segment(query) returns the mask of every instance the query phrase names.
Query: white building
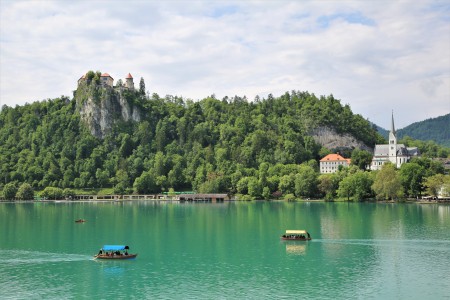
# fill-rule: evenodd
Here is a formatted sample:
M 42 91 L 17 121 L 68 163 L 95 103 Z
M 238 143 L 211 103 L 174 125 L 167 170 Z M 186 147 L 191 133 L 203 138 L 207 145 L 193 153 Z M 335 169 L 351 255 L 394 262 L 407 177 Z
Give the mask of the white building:
M 381 169 L 382 165 L 388 161 L 394 164 L 398 169 L 404 163 L 408 162 L 412 157 L 416 157 L 420 155 L 417 147 L 407 147 L 403 144 L 397 144 L 397 140 L 395 128 L 394 123 L 394 118 L 392 113 L 391 129 L 389 133 L 389 144 L 376 145 L 375 147 L 374 154 L 371 165 L 371 170 L 377 170 Z
M 338 154 L 328 154 L 328 155 L 321 159 L 320 162 L 320 173 L 334 173 L 338 171 L 339 167 L 340 166 L 347 167 L 350 165 L 351 161 L 350 159 L 346 159 Z

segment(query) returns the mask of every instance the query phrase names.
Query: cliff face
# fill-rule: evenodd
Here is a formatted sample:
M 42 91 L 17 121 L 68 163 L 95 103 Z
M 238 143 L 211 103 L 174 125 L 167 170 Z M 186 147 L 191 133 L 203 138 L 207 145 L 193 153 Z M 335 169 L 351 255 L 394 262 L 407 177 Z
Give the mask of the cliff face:
M 315 141 L 324 147 L 331 149 L 341 148 L 352 149 L 358 148 L 366 151 L 373 152 L 373 149 L 369 147 L 362 142 L 358 140 L 350 134 L 339 134 L 333 129 L 326 127 L 319 127 L 311 132 L 311 134 Z
M 132 97 L 134 92 L 123 89 L 114 89 L 108 86 L 94 86 L 83 83 L 78 88 L 75 93 L 77 109 L 80 114 L 82 122 L 88 127 L 92 135 L 102 139 L 107 135 L 118 121 L 132 121 L 137 122 L 141 121 L 141 110 L 137 107 L 132 105 L 132 101 L 127 100 Z

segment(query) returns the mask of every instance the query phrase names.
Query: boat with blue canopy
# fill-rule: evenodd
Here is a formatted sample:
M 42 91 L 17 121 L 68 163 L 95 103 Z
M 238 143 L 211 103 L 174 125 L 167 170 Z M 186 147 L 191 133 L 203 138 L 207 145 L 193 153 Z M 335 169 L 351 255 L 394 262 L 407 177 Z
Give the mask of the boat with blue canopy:
M 122 245 L 104 245 L 99 251 L 97 255 L 94 256 L 94 258 L 99 259 L 130 259 L 134 258 L 138 255 L 136 254 L 132 254 L 128 253 L 129 247 L 130 246 Z

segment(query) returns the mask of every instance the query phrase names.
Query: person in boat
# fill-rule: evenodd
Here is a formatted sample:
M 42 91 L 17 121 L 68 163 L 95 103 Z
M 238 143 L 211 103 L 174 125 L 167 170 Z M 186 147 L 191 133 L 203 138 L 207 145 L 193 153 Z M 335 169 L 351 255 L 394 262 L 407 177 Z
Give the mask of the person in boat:
M 102 249 L 100 249 L 98 255 L 102 255 L 103 253 Z

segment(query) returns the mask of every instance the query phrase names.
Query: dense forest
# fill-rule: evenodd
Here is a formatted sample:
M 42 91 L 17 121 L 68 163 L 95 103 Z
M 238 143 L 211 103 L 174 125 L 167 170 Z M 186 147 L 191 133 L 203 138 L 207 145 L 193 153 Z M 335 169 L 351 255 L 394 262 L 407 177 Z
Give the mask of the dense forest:
M 63 189 L 82 188 L 113 188 L 115 193 L 157 193 L 170 190 L 181 191 L 216 192 L 245 195 L 251 198 L 292 197 L 320 197 L 330 193 L 319 179 L 318 159 L 337 149 L 326 149 L 314 141 L 310 134 L 313 129 L 322 126 L 332 128 L 338 133 L 350 134 L 371 148 L 377 143 L 385 142 L 368 121 L 361 116 L 353 113 L 348 105 L 343 105 L 331 95 L 318 97 L 308 92 L 292 91 L 278 97 L 269 96 L 265 99 L 256 98 L 252 101 L 237 96 L 229 98 L 218 99 L 213 95 L 199 101 L 194 101 L 174 96 L 161 97 L 157 94 L 150 95 L 145 92 L 145 85 L 142 79 L 138 90 L 126 90 L 121 93 L 134 110 L 139 110 L 142 117 L 139 122 L 122 120 L 117 114 L 109 133 L 101 138 L 94 136 L 80 117 L 80 106 L 90 97 L 100 104 L 111 92 L 98 84 L 98 76 L 94 73 L 93 81 L 75 90 L 73 99 L 65 97 L 14 107 L 3 106 L 0 115 L 0 181 L 4 188 L 8 185 L 26 183 L 35 191 L 50 187 Z M 362 149 L 348 152 L 357 163 L 359 157 L 371 158 Z M 448 149 L 439 147 L 440 155 L 448 156 Z M 331 184 L 336 188 L 330 197 L 335 196 L 340 179 Z
M 450 147 L 450 114 L 449 114 L 435 118 L 428 119 L 423 121 L 414 123 L 397 131 L 398 137 L 402 138 L 408 136 L 414 139 L 418 140 L 427 141 L 431 140 L 443 146 Z

